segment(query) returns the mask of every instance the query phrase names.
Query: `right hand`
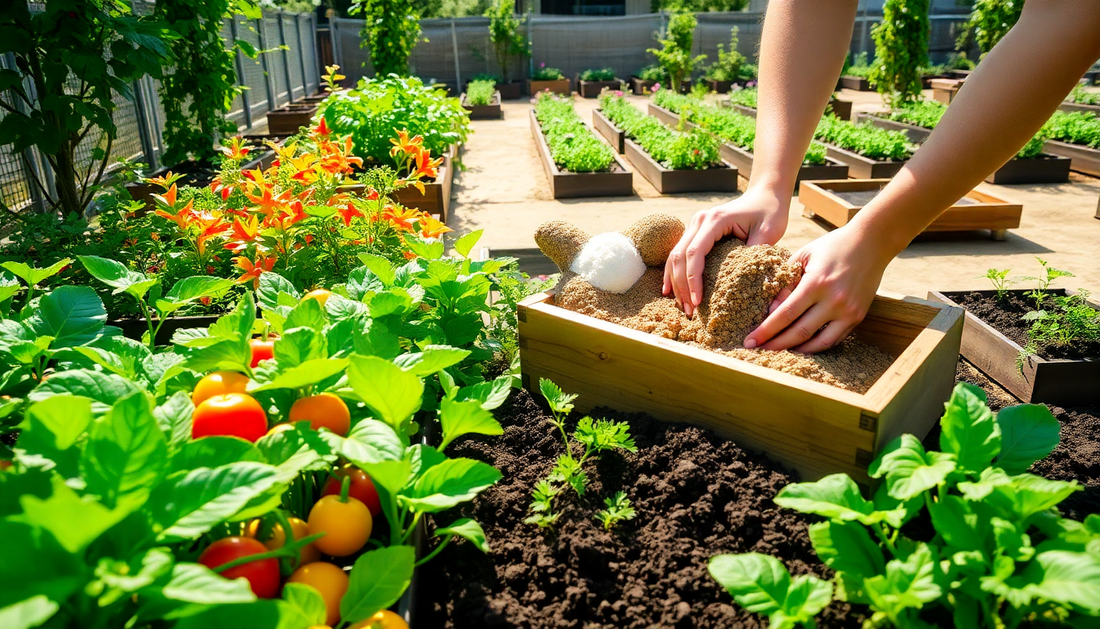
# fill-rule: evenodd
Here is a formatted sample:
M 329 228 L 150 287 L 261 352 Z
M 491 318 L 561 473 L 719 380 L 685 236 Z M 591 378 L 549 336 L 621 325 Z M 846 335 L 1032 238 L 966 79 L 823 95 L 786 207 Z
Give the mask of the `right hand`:
M 695 214 L 682 237 L 669 255 L 665 268 L 663 288 L 663 295 L 673 294 L 678 304 L 690 318 L 702 300 L 702 278 L 706 257 L 716 242 L 731 234 L 750 245 L 763 244 L 776 244 L 785 232 L 788 222 L 790 196 L 783 197 L 774 194 L 749 190 L 737 199 Z

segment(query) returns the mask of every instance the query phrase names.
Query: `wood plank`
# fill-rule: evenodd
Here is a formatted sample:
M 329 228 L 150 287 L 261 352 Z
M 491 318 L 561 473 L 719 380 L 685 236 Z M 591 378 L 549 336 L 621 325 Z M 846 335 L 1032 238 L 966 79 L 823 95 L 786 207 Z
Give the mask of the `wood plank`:
M 624 138 L 625 158 L 634 166 L 634 170 L 647 179 L 662 194 L 689 192 L 736 192 L 738 188 L 737 169 L 723 160 L 723 167 L 700 170 L 687 169 L 681 170 L 666 169 L 629 138 Z
M 1071 169 L 1078 172 L 1100 177 L 1100 149 L 1093 149 L 1086 146 L 1052 140 L 1048 140 L 1044 146 L 1044 152 L 1054 155 L 1072 159 Z
M 613 148 L 621 155 L 624 151 L 624 146 L 623 142 L 625 135 L 623 131 L 615 126 L 599 109 L 593 110 L 593 128 L 608 141 Z

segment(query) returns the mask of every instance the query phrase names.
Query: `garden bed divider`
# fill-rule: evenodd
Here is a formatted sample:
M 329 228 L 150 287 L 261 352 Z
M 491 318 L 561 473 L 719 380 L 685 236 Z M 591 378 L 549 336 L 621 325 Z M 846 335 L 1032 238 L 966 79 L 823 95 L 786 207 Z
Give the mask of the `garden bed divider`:
M 905 165 L 906 161 L 882 160 L 873 159 L 828 143 L 823 143 L 826 147 L 826 156 L 838 162 L 849 165 L 849 176 L 858 179 L 872 179 L 889 178 L 895 175 Z
M 835 95 L 830 98 L 829 105 L 836 116 L 844 120 L 851 120 L 853 103 L 850 101 L 838 98 Z M 755 108 L 726 101 L 720 101 L 720 104 L 733 108 L 742 114 L 753 118 L 757 118 L 757 109 Z
M 633 181 L 632 174 L 618 154 L 614 154 L 614 164 L 618 165 L 621 171 L 593 173 L 577 173 L 561 171 L 553 159 L 533 108 L 529 112 L 531 128 L 542 165 L 550 185 L 553 198 L 574 198 L 608 196 L 629 196 L 633 194 Z
M 616 126 L 602 113 L 602 110 L 597 109 L 593 111 L 593 128 L 603 136 L 620 155 L 625 151 L 624 143 L 625 135 L 623 131 Z
M 1100 105 L 1092 105 L 1076 103 L 1068 101 L 1064 101 L 1058 108 L 1059 110 L 1067 112 L 1079 112 L 1090 113 L 1097 116 L 1100 116 Z
M 905 133 L 908 137 L 910 142 L 914 144 L 920 144 L 924 142 L 931 133 L 931 129 L 926 128 L 898 121 L 891 120 L 867 113 L 857 113 L 855 123 L 869 123 L 876 127 L 892 131 L 899 131 Z
M 839 87 L 849 89 L 856 91 L 876 91 L 870 84 L 868 78 L 848 75 L 842 75 L 839 80 Z
M 1100 177 L 1100 149 L 1090 147 L 1082 145 L 1052 140 L 1048 140 L 1044 146 L 1044 152 L 1053 155 L 1072 159 L 1070 167 L 1071 170 L 1094 176 Z
M 923 437 L 939 418 L 954 385 L 962 327 L 963 310 L 910 297 L 878 294 L 857 332 L 861 339 L 897 357 L 884 375 L 863 395 L 601 320 L 555 306 L 552 293 L 541 293 L 525 299 L 517 308 L 522 386 L 536 392 L 540 378 L 549 378 L 565 390 L 578 395 L 577 411 L 588 412 L 601 405 L 625 412 L 641 412 L 664 421 L 684 422 L 708 428 L 746 448 L 764 452 L 798 471 L 806 481 L 842 471 L 867 484 L 867 467 L 886 444 L 904 432 Z
M 583 98 L 597 98 L 604 89 L 619 90 L 625 82 L 618 78 L 607 81 L 588 81 L 582 80 L 579 74 L 575 76 L 575 83 L 577 86 L 577 94 Z
M 313 117 L 318 111 L 318 103 L 305 103 L 303 104 L 292 104 L 270 111 L 267 115 L 268 133 L 275 135 L 296 135 L 301 127 L 310 125 Z
M 666 168 L 651 157 L 645 150 L 628 138 L 624 138 L 624 156 L 634 166 L 634 170 L 644 177 L 662 194 L 690 192 L 736 192 L 738 188 L 738 169 L 723 160 L 721 167 L 698 170 L 691 169 L 675 170 Z
M 961 355 L 992 379 L 1026 403 L 1046 403 L 1064 406 L 1072 406 L 1100 403 L 1100 360 L 1050 360 L 1031 354 L 1017 367 L 1017 358 L 1023 349 L 1020 345 L 974 315 L 967 310 L 962 334 Z M 953 298 L 972 292 L 977 292 L 987 296 L 994 295 L 996 291 L 974 291 L 948 292 L 930 291 L 927 299 L 951 306 L 959 306 Z M 1070 290 L 1056 290 L 1051 293 L 1077 294 Z M 1010 293 L 1023 294 L 1026 290 L 1009 290 Z M 1100 310 L 1100 305 L 1090 300 L 1089 304 Z

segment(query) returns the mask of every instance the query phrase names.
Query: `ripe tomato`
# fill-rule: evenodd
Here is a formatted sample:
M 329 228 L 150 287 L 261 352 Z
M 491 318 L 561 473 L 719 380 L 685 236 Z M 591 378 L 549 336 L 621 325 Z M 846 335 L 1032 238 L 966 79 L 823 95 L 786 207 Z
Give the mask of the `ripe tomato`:
M 192 401 L 197 406 L 206 400 L 216 395 L 223 395 L 229 393 L 245 393 L 249 378 L 242 374 L 230 371 L 215 371 L 202 378 L 196 385 L 192 393 Z
M 361 469 L 349 465 L 335 473 L 326 483 L 323 488 L 322 495 L 340 495 L 342 486 L 342 479 L 346 476 L 350 477 L 349 496 L 357 499 L 367 506 L 373 519 L 381 515 L 382 509 L 379 495 L 369 475 Z
M 313 562 L 300 567 L 289 577 L 288 582 L 299 583 L 314 587 L 321 595 L 324 600 L 326 608 L 326 622 L 332 627 L 340 621 L 340 603 L 349 586 L 349 578 L 346 572 L 333 564 L 325 562 Z
M 316 289 L 306 294 L 303 298 L 303 302 L 306 299 L 314 299 L 324 308 L 328 299 L 333 294 L 329 291 L 324 289 Z
M 401 616 L 389 610 L 382 610 L 369 618 L 353 625 L 348 629 L 409 629 L 409 626 Z
M 261 598 L 275 598 L 280 592 L 280 573 L 278 559 L 268 558 L 247 563 L 228 569 L 220 574 L 227 579 L 247 578 L 254 595 Z M 267 552 L 268 548 L 257 540 L 245 537 L 227 537 L 210 544 L 199 557 L 198 563 L 212 569 L 239 558 Z
M 266 414 L 260 403 L 250 396 L 242 393 L 230 393 L 223 395 L 217 395 L 202 402 L 195 410 L 193 417 L 193 426 L 192 435 L 194 439 L 215 435 L 236 436 L 254 443 L 268 431 Z
M 346 436 L 350 428 L 350 412 L 345 402 L 337 395 L 328 392 L 298 399 L 292 406 L 289 415 L 289 422 L 292 424 L 299 421 L 309 421 L 312 429 L 317 430 L 323 427 L 340 436 Z
M 309 528 L 312 533 L 324 533 L 323 537 L 314 542 L 318 549 L 325 554 L 340 557 L 351 555 L 358 551 L 365 545 L 371 534 L 373 521 L 369 509 L 359 500 L 349 497 L 346 502 L 341 502 L 339 496 L 323 496 L 311 509 L 308 520 Z
M 270 538 L 266 540 L 261 540 L 265 547 L 272 551 L 281 548 L 285 545 L 286 538 L 281 524 L 276 523 L 272 528 Z M 311 534 L 306 522 L 297 517 L 288 517 L 293 534 L 293 538 L 297 541 Z M 300 561 L 299 565 L 303 565 L 320 560 L 320 553 L 312 543 L 301 548 L 299 552 Z M 250 522 L 247 531 L 247 535 L 252 538 L 257 538 L 261 521 L 257 519 Z
M 265 341 L 259 338 L 255 338 L 250 341 L 251 353 L 251 358 L 250 367 L 255 368 L 261 361 L 273 358 L 273 352 L 274 340 Z

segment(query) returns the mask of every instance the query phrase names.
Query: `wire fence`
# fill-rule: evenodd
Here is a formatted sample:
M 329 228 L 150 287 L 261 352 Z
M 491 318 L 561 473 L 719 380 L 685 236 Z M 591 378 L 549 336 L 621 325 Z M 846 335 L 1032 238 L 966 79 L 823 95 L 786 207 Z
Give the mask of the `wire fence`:
M 223 23 L 222 36 L 227 48 L 240 38 L 262 52 L 254 60 L 238 52 L 236 60 L 237 83 L 245 89 L 234 101 L 228 117 L 243 133 L 265 124 L 267 112 L 316 91 L 320 86 L 320 73 L 315 36 L 316 15 L 289 13 L 278 10 L 265 10 L 261 19 L 248 19 L 241 15 Z M 116 108 L 113 119 L 118 131 L 110 151 L 108 171 L 123 159 L 144 162 L 150 172 L 161 166 L 160 158 L 165 149 L 163 134 L 164 109 L 159 96 L 159 82 L 151 77 L 144 77 L 132 84 L 134 99 L 115 96 Z M 52 173 L 43 155 L 33 147 L 19 153 L 0 151 L 0 198 L 9 208 L 18 209 L 42 205 L 42 192 L 34 182 L 41 181 L 49 188 L 52 184 Z M 84 167 L 90 166 L 92 150 L 106 147 L 104 138 L 90 136 L 78 147 L 77 157 Z M 0 68 L 14 68 L 13 58 L 9 55 L 0 56 Z

